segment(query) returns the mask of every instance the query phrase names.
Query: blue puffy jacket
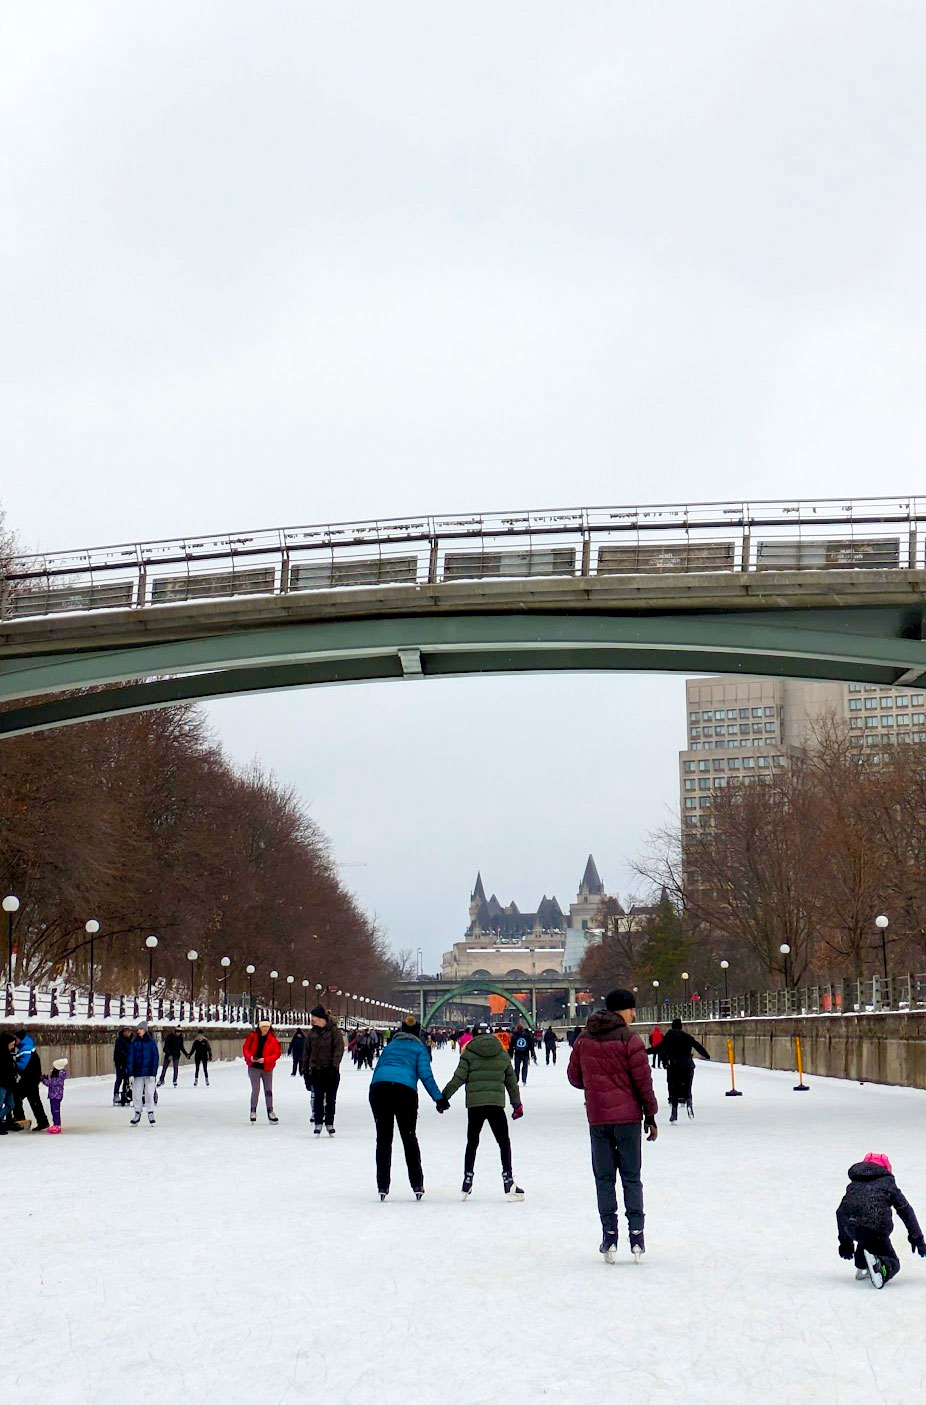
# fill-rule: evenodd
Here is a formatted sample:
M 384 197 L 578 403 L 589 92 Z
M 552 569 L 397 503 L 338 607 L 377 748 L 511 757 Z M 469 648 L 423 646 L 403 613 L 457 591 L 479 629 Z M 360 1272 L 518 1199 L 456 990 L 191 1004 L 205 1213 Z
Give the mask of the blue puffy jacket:
M 25 1071 L 35 1050 L 35 1044 L 32 1036 L 26 1033 L 19 1042 L 15 1056 L 17 1070 L 21 1073 Z
M 393 1082 L 416 1090 L 419 1079 L 436 1103 L 442 1095 L 433 1075 L 429 1053 L 423 1042 L 416 1035 L 400 1032 L 392 1037 L 380 1056 L 371 1079 L 371 1085 L 380 1082 Z
M 159 1053 L 157 1043 L 149 1032 L 140 1039 L 136 1037 L 129 1046 L 126 1072 L 129 1077 L 146 1077 L 155 1075 L 159 1065 Z

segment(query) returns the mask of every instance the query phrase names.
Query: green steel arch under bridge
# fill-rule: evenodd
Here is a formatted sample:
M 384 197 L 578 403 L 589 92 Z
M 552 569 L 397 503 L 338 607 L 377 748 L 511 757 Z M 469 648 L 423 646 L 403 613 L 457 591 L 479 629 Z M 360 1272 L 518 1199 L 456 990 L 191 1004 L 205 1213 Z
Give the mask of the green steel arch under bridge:
M 474 977 L 458 980 L 423 978 L 403 982 L 395 988 L 410 1004 L 413 998 L 418 1002 L 418 1016 L 423 1027 L 428 1027 L 436 1022 L 442 1009 L 453 1004 L 465 1004 L 467 996 L 492 994 L 505 998 L 534 1029 L 537 1019 L 537 995 L 556 993 L 565 997 L 564 1016 L 569 1023 L 576 1022 L 577 996 L 588 987 L 569 974 L 546 977 L 526 976 L 515 978 Z M 522 994 L 529 996 L 529 1008 L 521 998 Z
M 901 498 L 638 506 L 492 513 L 281 529 L 16 557 L 0 566 L 0 733 L 10 735 L 190 700 L 333 683 L 527 671 L 630 670 L 767 674 L 896 685 L 926 681 L 926 499 Z

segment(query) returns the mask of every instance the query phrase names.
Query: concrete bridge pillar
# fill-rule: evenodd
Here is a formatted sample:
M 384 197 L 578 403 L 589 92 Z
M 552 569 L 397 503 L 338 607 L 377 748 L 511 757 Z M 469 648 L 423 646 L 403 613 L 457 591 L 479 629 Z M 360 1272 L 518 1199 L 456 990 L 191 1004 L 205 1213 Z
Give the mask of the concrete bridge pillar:
M 568 986 L 567 990 L 568 1002 L 568 1023 L 571 1027 L 576 1023 L 577 1017 L 577 1004 L 576 1000 L 577 988 L 574 984 Z

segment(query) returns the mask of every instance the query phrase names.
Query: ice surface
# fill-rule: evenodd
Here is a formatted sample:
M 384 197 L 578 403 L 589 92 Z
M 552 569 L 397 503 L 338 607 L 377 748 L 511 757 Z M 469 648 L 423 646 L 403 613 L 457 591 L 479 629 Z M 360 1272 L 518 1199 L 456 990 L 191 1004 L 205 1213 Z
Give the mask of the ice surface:
M 926 1299 L 926 1261 L 912 1258 L 901 1226 L 895 1236 L 903 1274 L 879 1295 L 837 1256 L 835 1213 L 848 1165 L 872 1149 L 889 1153 L 899 1182 L 926 1223 L 926 1096 L 918 1092 L 814 1078 L 808 1094 L 792 1093 L 794 1075 L 738 1069 L 742 1099 L 727 1099 L 724 1067 L 699 1064 L 695 1082 L 696 1120 L 671 1127 L 661 1112 L 659 1141 L 645 1152 L 647 1258 L 632 1265 L 622 1221 L 619 1263 L 602 1264 L 582 1098 L 566 1084 L 564 1055 L 556 1067 L 530 1069 L 524 1120 L 512 1125 L 516 1174 L 528 1197 L 519 1205 L 503 1200 L 496 1145 L 484 1131 L 472 1199 L 460 1200 L 465 1119 L 462 1093 L 442 1118 L 424 1094 L 419 1125 L 428 1194 L 418 1205 L 409 1190 L 397 1137 L 391 1197 L 381 1206 L 376 1193 L 367 1075 L 345 1067 L 336 1138 L 311 1137 L 306 1090 L 281 1062 L 274 1077 L 280 1125 L 248 1124 L 248 1086 L 243 1065 L 214 1065 L 211 1087 L 192 1088 L 192 1067 L 181 1069 L 181 1087 L 161 1089 L 157 1126 L 129 1127 L 129 1111 L 112 1107 L 109 1080 L 75 1080 L 67 1085 L 61 1137 L 32 1134 L 0 1138 L 3 1305 L 0 1309 L 0 1400 L 11 1405 L 112 1405 L 185 1399 L 204 1405 L 290 1405 L 316 1397 L 391 1405 L 421 1399 L 478 1405 L 490 1400 L 690 1402 L 889 1402 L 926 1399 L 926 1353 L 921 1346 Z M 455 1060 L 448 1050 L 434 1059 L 439 1082 L 449 1076 Z

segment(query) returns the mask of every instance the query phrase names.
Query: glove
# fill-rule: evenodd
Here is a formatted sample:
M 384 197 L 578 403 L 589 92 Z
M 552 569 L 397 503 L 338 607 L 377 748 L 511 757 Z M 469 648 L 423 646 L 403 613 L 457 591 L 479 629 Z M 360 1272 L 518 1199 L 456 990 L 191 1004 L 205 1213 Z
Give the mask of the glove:
M 647 1135 L 647 1140 L 653 1142 L 658 1138 L 658 1129 L 654 1117 L 646 1116 L 644 1119 L 644 1129 Z
M 450 1106 L 450 1101 L 445 1097 L 441 1097 L 436 1103 L 436 1108 L 437 1112 L 442 1114 L 449 1110 Z
M 926 1240 L 922 1236 L 918 1239 L 909 1238 L 911 1248 L 911 1252 L 922 1257 L 926 1257 Z
M 854 1248 L 851 1240 L 840 1238 L 838 1251 L 841 1258 L 847 1260 L 853 1259 L 854 1255 Z
M 511 1114 L 512 1120 L 519 1120 L 524 1114 L 524 1108 L 522 1103 L 513 1108 Z

